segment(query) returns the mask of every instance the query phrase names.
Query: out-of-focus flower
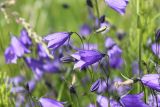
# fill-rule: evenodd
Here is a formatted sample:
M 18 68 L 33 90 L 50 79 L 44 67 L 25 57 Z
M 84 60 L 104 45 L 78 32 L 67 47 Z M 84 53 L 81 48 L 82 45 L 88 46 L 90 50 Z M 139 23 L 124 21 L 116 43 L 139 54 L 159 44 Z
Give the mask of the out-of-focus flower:
M 122 30 L 118 30 L 116 34 L 118 39 L 121 40 L 125 37 L 126 33 Z
M 80 29 L 80 35 L 85 37 L 89 35 L 89 33 L 90 35 L 92 31 L 90 27 L 86 24 L 85 24 L 81 26 Z
M 102 59 L 105 55 L 105 54 L 98 52 L 100 51 L 94 50 L 80 50 L 78 51 L 70 56 L 72 56 L 72 57 L 78 60 L 74 66 L 74 70 L 76 68 L 80 68 L 81 69 L 85 67 L 87 67 L 92 64 L 93 64 Z
M 32 68 L 30 69 L 34 72 L 35 76 L 36 79 L 39 80 L 42 78 L 44 72 L 43 71 L 43 64 L 44 64 L 41 60 L 37 60 L 32 58 L 27 57 L 26 59 L 25 57 L 25 61 L 29 68 Z
M 45 58 L 48 59 L 49 58 L 48 55 L 42 45 L 43 44 L 38 44 L 37 47 L 38 56 L 41 58 Z
M 22 44 L 23 42 L 23 46 L 24 45 L 27 47 L 31 45 L 32 43 L 31 38 L 29 36 L 27 31 L 25 31 L 27 30 L 23 28 L 21 31 L 20 36 L 20 40 Z
M 160 39 L 160 30 L 159 28 L 156 32 L 155 39 L 155 40 L 157 43 Z
M 99 106 L 97 107 L 108 107 L 109 101 L 107 100 L 110 100 L 110 107 L 121 107 L 121 106 L 118 102 L 113 99 L 109 99 L 106 97 L 99 95 L 97 97 L 97 102 Z M 128 106 L 127 105 L 127 107 L 128 107 Z
M 92 85 L 90 89 L 91 93 L 92 92 L 96 91 L 99 87 L 99 86 L 101 83 L 101 79 L 99 79 L 95 81 Z
M 21 83 L 24 82 L 25 78 L 22 76 L 15 76 L 17 77 L 10 78 L 9 81 L 11 83 L 15 86 L 17 86 Z
M 93 8 L 93 5 L 92 0 L 86 0 L 87 7 L 88 6 L 90 7 Z
M 159 107 L 160 105 L 160 95 L 158 94 L 154 95 L 150 95 L 148 99 L 148 103 L 150 107 Z
M 13 49 L 15 54 L 16 54 L 17 57 L 21 57 L 26 53 L 30 53 L 30 50 L 27 49 L 15 36 L 12 36 L 11 41 L 11 45 Z
M 107 37 L 105 41 L 105 47 L 108 49 L 112 48 L 115 44 L 116 46 L 116 44 L 112 38 L 108 37 Z
M 53 99 L 47 98 L 40 98 L 39 101 L 42 107 L 64 107 L 62 103 L 57 101 Z
M 97 107 L 93 104 L 90 104 L 86 107 Z
M 153 43 L 151 46 L 152 51 L 159 59 L 160 57 L 160 44 L 156 43 Z
M 29 90 L 27 91 L 32 92 L 34 90 L 37 84 L 37 81 L 33 79 L 31 80 L 27 83 L 29 87 Z
M 144 93 L 139 93 L 141 94 L 132 94 L 134 95 L 129 94 L 124 96 L 120 99 L 121 104 L 125 107 L 150 107 L 144 103 L 143 100 L 142 101 L 144 95 L 142 94 Z
M 157 91 L 160 91 L 160 75 L 158 74 L 148 74 L 144 75 L 141 79 L 141 81 L 145 86 L 149 86 L 148 87 Z
M 7 47 L 4 54 L 5 58 L 7 64 L 12 63 L 17 63 L 17 57 L 11 45 L 10 47 L 9 45 L 8 49 Z
M 121 58 L 122 50 L 116 45 L 114 46 L 109 50 L 108 50 L 107 54 L 108 52 L 109 59 L 109 63 L 112 68 L 120 69 L 122 67 L 123 63 L 123 59 Z
M 126 14 L 125 13 L 126 8 L 129 0 L 105 0 L 105 1 L 108 5 L 108 6 L 116 11 L 122 15 Z
M 44 39 L 47 43 L 48 41 L 48 48 L 50 48 L 54 50 L 55 50 L 59 47 L 63 45 L 68 39 L 69 41 L 70 35 L 73 33 L 71 32 L 60 32 L 56 33 L 50 34 L 48 36 L 44 37 Z
M 87 43 L 83 45 L 85 50 L 97 50 L 98 48 L 97 44 L 89 44 L 91 43 L 87 44 Z

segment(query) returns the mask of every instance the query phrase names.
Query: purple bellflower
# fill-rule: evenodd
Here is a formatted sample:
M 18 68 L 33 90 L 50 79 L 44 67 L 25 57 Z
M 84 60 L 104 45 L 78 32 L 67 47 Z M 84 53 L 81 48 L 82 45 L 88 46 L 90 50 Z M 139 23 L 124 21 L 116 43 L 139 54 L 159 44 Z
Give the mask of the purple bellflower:
M 136 94 L 132 95 L 130 94 L 123 96 L 120 100 L 120 101 L 123 106 L 124 107 L 150 107 L 144 103 L 143 100 L 142 101 L 144 95 L 142 94 L 144 93 L 139 93 L 141 94 Z
M 150 88 L 160 92 L 160 75 L 158 74 L 148 74 L 144 75 L 141 79 L 141 81 L 144 85 L 149 87 Z
M 148 99 L 148 103 L 150 107 L 159 107 L 160 105 L 160 94 L 156 94 L 158 95 L 150 95 Z
M 62 103 L 57 101 L 53 99 L 47 98 L 40 98 L 39 101 L 42 107 L 64 107 Z
M 83 69 L 81 68 L 87 67 L 92 64 L 93 64 L 102 59 L 105 55 L 106 54 L 103 54 L 96 50 L 80 50 L 75 53 L 71 55 L 71 56 L 77 60 L 76 64 L 74 65 L 74 69 L 78 68 Z
M 47 43 L 48 41 L 48 48 L 50 48 L 54 50 L 55 50 L 59 47 L 63 45 L 67 40 L 69 40 L 72 33 L 73 32 L 56 32 L 58 33 L 49 34 L 48 36 L 44 37 L 44 39 Z
M 126 8 L 129 1 L 130 0 L 105 0 L 105 1 L 108 5 L 108 6 L 118 12 L 119 14 L 124 15 L 125 13 Z

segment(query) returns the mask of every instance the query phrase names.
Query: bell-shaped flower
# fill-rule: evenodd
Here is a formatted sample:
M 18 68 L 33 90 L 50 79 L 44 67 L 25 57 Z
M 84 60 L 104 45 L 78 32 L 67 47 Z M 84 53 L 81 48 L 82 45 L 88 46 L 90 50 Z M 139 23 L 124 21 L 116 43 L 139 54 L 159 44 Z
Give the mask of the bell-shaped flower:
M 102 59 L 102 58 L 106 55 L 96 50 L 80 50 L 75 53 L 71 55 L 71 56 L 77 60 L 76 64 L 74 65 L 74 69 L 78 68 L 83 69 L 81 68 L 88 67 L 90 65 L 95 63 Z
M 105 0 L 105 1 L 108 5 L 108 6 L 118 12 L 119 14 L 124 15 L 126 10 L 127 5 L 129 0 Z
M 144 75 L 141 79 L 141 82 L 146 86 L 157 91 L 160 91 L 160 75 L 158 74 L 148 74 Z
M 39 101 L 42 107 L 64 107 L 62 103 L 57 101 L 53 99 L 47 98 L 43 98 L 43 97 L 39 99 Z
M 70 35 L 73 33 L 71 32 L 56 32 L 58 33 L 49 34 L 48 36 L 44 37 L 44 39 L 47 43 L 48 41 L 48 48 L 50 48 L 54 50 L 55 50 L 59 47 L 63 45 L 68 39 L 69 41 Z

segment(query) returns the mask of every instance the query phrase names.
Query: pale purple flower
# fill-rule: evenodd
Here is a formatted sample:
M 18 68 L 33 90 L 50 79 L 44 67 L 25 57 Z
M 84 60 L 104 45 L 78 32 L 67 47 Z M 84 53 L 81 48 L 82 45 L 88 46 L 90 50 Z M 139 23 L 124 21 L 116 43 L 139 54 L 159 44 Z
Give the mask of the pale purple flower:
M 98 94 L 97 99 L 98 107 L 108 107 L 109 101 L 107 100 L 110 100 L 110 107 L 121 107 L 120 103 L 116 101 L 113 99 L 109 99 L 106 97 L 99 95 Z
M 92 31 L 90 27 L 86 24 L 85 24 L 81 26 L 80 31 L 80 35 L 84 36 L 84 37 L 89 35 L 89 33 L 90 35 Z
M 111 38 L 109 37 L 107 37 L 105 41 L 105 47 L 108 49 L 112 48 L 115 44 L 116 45 L 115 41 Z
M 108 6 L 116 11 L 122 15 L 124 15 L 126 10 L 127 5 L 129 0 L 105 0 L 105 1 L 108 5 Z
M 37 81 L 33 79 L 31 80 L 27 83 L 29 87 L 29 91 L 32 92 L 35 88 L 37 84 Z
M 122 97 L 121 97 L 120 101 L 123 106 L 124 107 L 150 107 L 146 104 L 145 104 L 143 100 L 142 100 L 144 95 L 142 94 L 144 93 L 139 93 L 141 94 L 129 94 Z
M 71 36 L 72 32 L 58 32 L 56 33 L 50 34 L 45 37 L 44 38 L 45 41 L 48 42 L 48 48 L 52 48 L 51 49 L 55 50 L 59 47 L 63 45 L 66 41 L 70 39 L 70 34 Z
M 157 91 L 160 91 L 160 75 L 158 74 L 148 74 L 144 75 L 141 79 L 141 82 L 146 86 Z
M 48 55 L 45 50 L 43 46 L 41 45 L 43 44 L 38 44 L 37 47 L 38 56 L 41 58 L 44 58 L 49 59 Z
M 47 98 L 40 98 L 39 101 L 42 107 L 64 107 L 62 103 L 57 101 L 53 99 Z
M 84 49 L 87 50 L 97 50 L 98 48 L 98 46 L 99 45 L 95 44 L 87 43 L 89 44 L 85 43 L 84 45 Z
M 71 56 L 77 60 L 78 60 L 74 66 L 74 70 L 76 68 L 80 68 L 81 69 L 85 67 L 89 67 L 88 66 L 97 62 L 102 59 L 105 55 L 106 54 L 103 54 L 96 50 L 80 50 L 75 53 L 71 55 Z
M 159 107 L 160 105 L 160 95 L 158 94 L 154 95 L 150 95 L 148 98 L 148 103 L 150 107 Z
M 86 107 L 97 107 L 93 104 L 90 104 Z

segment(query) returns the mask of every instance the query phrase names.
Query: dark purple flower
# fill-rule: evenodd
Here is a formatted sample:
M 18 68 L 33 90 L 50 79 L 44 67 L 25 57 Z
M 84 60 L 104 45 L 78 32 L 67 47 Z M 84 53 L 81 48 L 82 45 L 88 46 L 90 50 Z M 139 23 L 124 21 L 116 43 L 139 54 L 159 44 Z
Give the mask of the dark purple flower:
M 159 28 L 156 32 L 155 36 L 155 40 L 157 43 L 160 39 L 160 30 Z
M 70 36 L 72 33 L 73 32 L 59 32 L 57 33 L 49 34 L 48 36 L 44 37 L 44 39 L 47 43 L 48 41 L 48 48 L 50 48 L 54 50 L 55 50 L 62 45 L 68 40 L 69 40 Z
M 42 107 L 64 107 L 62 103 L 57 101 L 53 99 L 47 98 L 40 98 L 39 101 L 40 102 Z
M 84 37 L 89 35 L 89 33 L 90 35 L 92 31 L 90 27 L 86 24 L 85 24 L 81 26 L 80 31 L 80 35 L 84 36 Z
M 131 95 L 131 94 L 123 96 L 120 100 L 120 101 L 123 106 L 124 107 L 150 107 L 144 103 L 143 100 L 142 101 L 144 95 L 142 94 L 144 93 L 139 93 L 141 94 L 137 94 Z
M 7 48 L 6 49 L 4 54 L 5 58 L 7 64 L 12 63 L 17 63 L 17 57 L 14 51 L 12 46 L 10 46 Z
M 112 68 L 120 69 L 122 67 L 123 63 L 123 59 L 121 58 L 122 50 L 116 45 L 114 45 L 109 51 L 108 49 L 108 53 L 107 51 L 109 58 L 109 63 Z
M 160 45 L 157 43 L 153 43 L 151 46 L 152 51 L 159 59 L 160 57 Z
M 95 81 L 92 85 L 90 89 L 91 93 L 92 92 L 96 91 L 99 87 L 99 86 L 101 83 L 101 79 L 99 79 Z
M 20 38 L 21 44 L 22 42 L 24 46 L 25 45 L 27 47 L 31 45 L 32 43 L 31 38 L 29 36 L 27 31 L 25 31 L 27 30 L 23 28 L 21 31 Z
M 141 79 L 141 81 L 145 86 L 149 86 L 148 87 L 157 91 L 160 91 L 160 75 L 158 74 L 148 74 L 144 75 Z
M 21 57 L 26 53 L 30 53 L 30 50 L 27 49 L 15 36 L 12 36 L 11 41 L 11 45 L 13 49 L 15 54 L 17 55 L 15 56 Z
M 78 60 L 76 64 L 74 66 L 74 70 L 76 68 L 80 68 L 81 69 L 95 63 L 100 60 L 106 55 L 104 54 L 103 54 L 96 50 L 80 50 L 78 51 L 70 56 L 72 56 L 72 57 Z
M 108 6 L 116 11 L 122 15 L 126 14 L 125 13 L 125 10 L 127 6 L 129 0 L 105 0 L 105 1 L 108 5 Z

